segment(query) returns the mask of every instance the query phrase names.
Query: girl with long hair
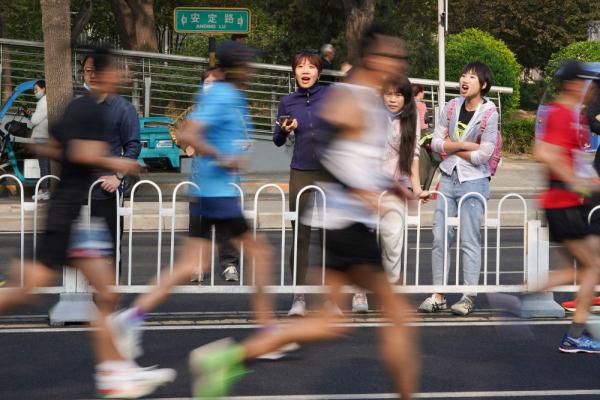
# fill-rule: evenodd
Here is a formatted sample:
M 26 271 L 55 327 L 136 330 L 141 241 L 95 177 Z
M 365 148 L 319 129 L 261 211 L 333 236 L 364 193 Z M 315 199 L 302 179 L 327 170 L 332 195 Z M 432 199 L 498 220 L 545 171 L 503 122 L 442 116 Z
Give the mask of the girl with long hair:
M 406 79 L 399 82 L 389 84 L 384 88 L 383 95 L 384 103 L 390 114 L 390 128 L 383 159 L 383 165 L 384 173 L 390 178 L 412 189 L 417 197 L 426 201 L 429 196 L 428 192 L 421 189 L 419 173 L 419 160 L 420 148 L 419 143 L 421 131 L 416 103 L 412 90 L 411 83 Z M 381 239 L 383 262 L 391 282 L 396 283 L 400 276 L 402 247 L 404 238 L 405 210 L 405 202 L 396 196 L 386 195 L 382 200 Z

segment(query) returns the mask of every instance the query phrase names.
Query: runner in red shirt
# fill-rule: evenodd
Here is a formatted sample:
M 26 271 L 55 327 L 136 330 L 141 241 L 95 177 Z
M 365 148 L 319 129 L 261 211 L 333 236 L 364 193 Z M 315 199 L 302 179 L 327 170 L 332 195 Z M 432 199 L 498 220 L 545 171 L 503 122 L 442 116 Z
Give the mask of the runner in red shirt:
M 568 257 L 574 257 L 578 264 L 578 277 L 580 288 L 577 297 L 577 306 L 575 310 L 572 323 L 559 346 L 559 351 L 567 353 L 600 353 L 600 341 L 587 331 L 586 325 L 594 296 L 594 289 L 600 278 L 600 231 L 596 232 L 587 222 L 589 210 L 584 197 L 600 190 L 598 180 L 585 173 L 587 169 L 578 159 L 585 142 L 578 131 L 577 106 L 581 100 L 586 80 L 590 78 L 581 64 L 575 61 L 569 61 L 562 66 L 557 73 L 560 84 L 556 102 L 550 105 L 545 130 L 534 147 L 534 158 L 545 166 L 549 179 L 549 188 L 540 196 L 541 207 L 545 209 L 551 240 L 564 243 Z M 571 282 L 573 278 L 573 268 L 565 268 L 550 277 L 547 287 L 540 290 Z

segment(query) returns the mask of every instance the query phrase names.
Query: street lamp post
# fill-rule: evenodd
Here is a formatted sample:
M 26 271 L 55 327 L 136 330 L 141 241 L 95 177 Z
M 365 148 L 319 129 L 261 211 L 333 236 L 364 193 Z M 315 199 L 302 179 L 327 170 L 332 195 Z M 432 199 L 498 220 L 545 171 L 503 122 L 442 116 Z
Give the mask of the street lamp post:
M 438 104 L 439 110 L 442 110 L 445 104 L 445 37 L 447 30 L 447 0 L 438 0 L 438 69 L 439 73 L 438 78 L 439 83 L 438 92 Z

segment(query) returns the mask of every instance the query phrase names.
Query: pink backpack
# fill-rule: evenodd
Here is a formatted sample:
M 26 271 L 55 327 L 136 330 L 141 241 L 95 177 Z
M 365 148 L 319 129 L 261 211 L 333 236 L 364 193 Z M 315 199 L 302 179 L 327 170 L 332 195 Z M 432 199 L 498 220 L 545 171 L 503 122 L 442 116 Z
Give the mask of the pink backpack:
M 501 130 L 497 130 L 496 145 L 492 154 L 488 162 L 488 166 L 490 171 L 491 176 L 494 176 L 501 161 L 502 149 L 502 137 L 500 131 Z M 484 114 L 480 126 L 480 135 L 477 141 L 479 145 L 482 136 L 488 123 L 489 119 L 494 111 L 494 109 L 490 108 Z M 457 99 L 454 99 L 449 102 L 447 110 L 447 116 L 448 126 L 450 126 L 450 122 L 458 101 Z

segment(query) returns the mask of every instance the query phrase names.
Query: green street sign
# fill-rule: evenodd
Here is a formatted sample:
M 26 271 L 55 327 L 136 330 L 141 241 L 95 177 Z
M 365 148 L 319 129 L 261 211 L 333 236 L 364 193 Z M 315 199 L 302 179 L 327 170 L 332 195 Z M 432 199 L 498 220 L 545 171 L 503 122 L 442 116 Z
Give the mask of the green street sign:
M 191 7 L 177 7 L 174 11 L 174 25 L 176 33 L 187 33 L 210 34 L 248 34 L 251 30 L 251 13 L 249 9 L 241 8 L 213 8 Z

